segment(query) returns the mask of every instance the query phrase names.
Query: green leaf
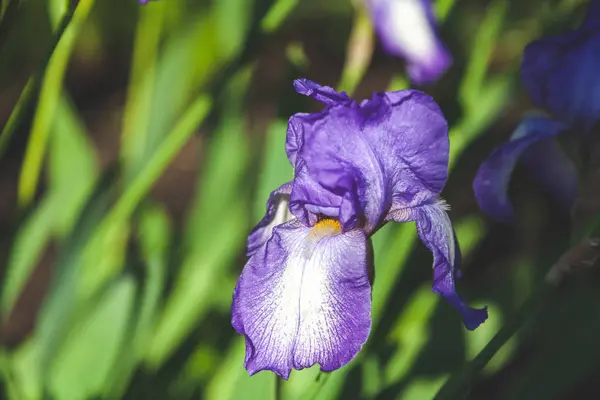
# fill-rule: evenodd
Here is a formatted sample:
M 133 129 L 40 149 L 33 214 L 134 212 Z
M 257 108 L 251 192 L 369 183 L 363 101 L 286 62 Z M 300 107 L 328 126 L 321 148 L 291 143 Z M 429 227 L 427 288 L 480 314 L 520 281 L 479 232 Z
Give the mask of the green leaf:
M 96 189 L 89 199 L 87 204 L 80 214 L 79 219 L 61 247 L 59 258 L 55 265 L 54 274 L 49 292 L 39 314 L 36 329 L 36 338 L 39 354 L 39 361 L 37 365 L 41 373 L 46 373 L 53 358 L 58 348 L 62 342 L 78 307 L 84 307 L 77 301 L 77 292 L 79 288 L 80 270 L 82 263 L 82 253 L 85 244 L 90 238 L 93 232 L 114 196 L 114 170 L 110 169 L 105 172 L 103 179 L 98 184 Z
M 419 288 L 411 297 L 407 305 L 398 318 L 390 332 L 388 340 L 396 345 L 396 350 L 391 354 L 390 359 L 387 363 L 385 369 L 385 381 L 386 385 L 390 385 L 407 377 L 422 350 L 428 342 L 430 337 L 429 320 L 440 297 L 431 291 L 431 284 L 427 283 Z
M 247 373 L 243 366 L 243 362 L 245 355 L 245 340 L 240 336 L 230 345 L 229 350 L 212 379 L 209 383 L 205 392 L 207 400 L 226 400 L 249 399 L 276 399 L 276 375 L 268 371 L 261 372 L 251 377 Z M 285 399 L 293 399 L 286 396 Z
M 214 10 L 214 14 L 216 21 L 216 30 L 221 57 L 228 59 L 240 51 L 245 40 L 246 35 L 250 26 L 250 18 L 252 15 L 254 0 L 220 0 L 213 3 Z
M 150 342 L 160 307 L 161 296 L 164 289 L 167 270 L 168 252 L 171 239 L 171 223 L 166 212 L 159 204 L 150 203 L 142 208 L 140 212 L 137 233 L 145 270 L 145 277 L 140 300 L 140 306 L 135 319 L 135 326 L 127 336 L 125 345 L 121 353 L 123 357 L 111 374 L 111 380 L 113 384 L 108 393 L 110 398 L 122 398 L 134 372 L 137 364 L 143 357 Z
M 261 22 L 261 30 L 266 33 L 272 33 L 278 29 L 285 21 L 288 17 L 295 9 L 298 4 L 299 4 L 299 0 L 276 0 L 267 13 Z
M 151 107 L 155 89 L 157 60 L 165 10 L 167 6 L 165 2 L 158 2 L 150 7 L 140 7 L 140 14 L 135 35 L 133 56 L 122 128 L 122 157 L 125 165 L 127 180 L 131 179 L 136 171 L 140 168 L 145 159 L 145 145 L 151 119 Z
M 503 26 L 507 14 L 508 4 L 506 0 L 494 0 L 488 7 L 485 15 L 481 21 L 479 30 L 472 36 L 475 38 L 470 55 L 468 60 L 465 74 L 459 90 L 461 100 L 466 108 L 470 110 L 469 114 L 474 114 L 478 112 L 481 92 L 487 87 L 486 77 L 488 66 Z
M 465 150 L 479 134 L 485 130 L 498 116 L 502 111 L 511 97 L 513 88 L 511 74 L 506 75 L 489 79 L 485 88 L 478 94 L 477 101 L 477 109 L 467 113 L 463 119 L 450 130 L 450 163 L 449 167 L 451 171 Z
M 146 362 L 153 368 L 159 367 L 176 348 L 199 320 L 205 315 L 213 301 L 213 292 L 219 275 L 227 272 L 227 267 L 237 256 L 235 249 L 240 249 L 246 234 L 246 225 L 245 221 L 246 211 L 243 204 L 238 204 L 222 216 L 219 224 L 210 227 L 211 247 L 200 253 L 193 254 L 186 259 L 159 321 L 153 332 L 153 337 L 146 354 Z M 233 292 L 233 287 L 218 289 Z
M 50 59 L 43 80 L 37 107 L 19 181 L 18 196 L 20 207 L 27 207 L 33 199 L 37 186 L 41 170 L 49 132 L 52 126 L 61 94 L 63 80 L 70 57 L 79 34 L 95 0 L 80 0 L 77 5 L 68 25 L 58 42 Z M 66 16 L 70 16 L 71 10 L 68 10 Z
M 494 317 L 489 319 L 477 329 L 473 331 L 464 331 L 465 342 L 466 346 L 466 356 L 467 360 L 472 360 L 485 346 L 494 336 L 502 326 L 504 321 L 502 309 L 494 304 L 488 304 L 487 303 L 489 315 Z M 488 375 L 498 372 L 501 368 L 505 366 L 512 356 L 517 348 L 519 336 L 515 335 L 504 344 L 494 355 L 485 367 L 482 372 Z M 473 307 L 484 307 L 486 304 L 474 304 Z
M 2 316 L 7 319 L 18 297 L 28 280 L 50 239 L 55 219 L 54 212 L 56 208 L 52 198 L 46 197 L 27 219 L 22 224 L 16 234 L 9 257 L 4 280 L 1 301 Z
M 373 243 L 377 276 L 373 288 L 373 320 L 375 326 L 383 314 L 384 307 L 397 282 L 399 277 L 404 268 L 413 249 L 417 241 L 416 226 L 412 223 L 394 224 L 389 224 L 381 229 L 373 238 Z
M 2 297 L 2 312 L 7 316 L 53 234 L 65 235 L 72 226 L 96 180 L 97 170 L 94 150 L 76 114 L 65 98 L 60 99 L 57 109 L 57 117 L 52 132 L 52 138 L 50 143 L 49 178 L 50 187 L 47 195 L 20 228 L 15 239 L 9 259 Z
M 356 7 L 353 26 L 348 41 L 346 51 L 346 57 L 339 86 L 337 91 L 344 91 L 351 95 L 356 89 L 366 72 L 371 61 L 374 49 L 374 33 L 369 14 L 363 6 Z
M 36 360 L 35 348 L 31 340 L 21 344 L 21 346 L 12 354 L 0 348 L 0 372 L 2 375 L 2 379 L 8 399 L 20 399 L 37 400 L 42 398 L 43 389 L 41 380 L 36 367 Z
M 113 384 L 107 379 L 117 360 L 122 360 L 121 348 L 127 333 L 136 289 L 135 281 L 129 276 L 123 276 L 110 286 L 96 304 L 69 332 L 64 344 L 54 361 L 49 372 L 49 389 L 55 399 L 88 399 L 101 394 L 105 387 Z
M 49 193 L 55 203 L 54 211 L 56 228 L 62 237 L 72 226 L 84 203 L 97 179 L 99 169 L 94 147 L 86 133 L 85 127 L 67 98 L 63 96 L 60 100 L 56 112 L 56 117 L 49 145 Z

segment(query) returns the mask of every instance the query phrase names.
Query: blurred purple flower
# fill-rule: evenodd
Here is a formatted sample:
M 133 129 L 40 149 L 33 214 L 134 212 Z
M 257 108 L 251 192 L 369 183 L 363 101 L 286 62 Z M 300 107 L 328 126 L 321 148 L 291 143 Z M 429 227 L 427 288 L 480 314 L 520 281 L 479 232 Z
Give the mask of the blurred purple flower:
M 385 50 L 389 53 L 406 59 L 408 72 L 412 82 L 419 84 L 425 84 L 432 83 L 438 80 L 452 63 L 451 55 L 437 36 L 436 29 L 436 23 L 433 13 L 431 0 L 365 0 L 372 17 L 373 23 Z
M 526 116 L 517 129 L 509 142 L 495 149 L 482 164 L 473 183 L 474 192 L 481 209 L 500 222 L 511 223 L 515 220 L 513 209 L 507 197 L 507 192 L 510 176 L 518 160 L 522 160 L 540 182 L 565 209 L 570 211 L 576 199 L 578 190 L 578 175 L 572 160 L 564 153 L 554 138 L 557 134 L 570 130 L 581 133 L 583 140 L 600 123 L 600 16 L 600 0 L 592 0 L 583 24 L 577 30 L 561 35 L 542 38 L 529 44 L 525 49 L 521 69 L 522 79 L 535 105 L 551 113 L 552 117 L 537 115 Z
M 245 366 L 250 374 L 269 369 L 287 380 L 292 369 L 303 369 L 318 363 L 324 372 L 338 369 L 354 358 L 368 338 L 371 326 L 370 236 L 388 221 L 415 221 L 420 239 L 434 253 L 433 291 L 440 294 L 460 311 L 467 329 L 474 329 L 487 319 L 487 309 L 469 309 L 456 293 L 455 286 L 459 258 L 453 230 L 444 202 L 438 197 L 447 179 L 449 143 L 446 119 L 433 99 L 424 93 L 413 90 L 374 94 L 371 99 L 357 103 L 348 96 L 305 79 L 294 81 L 295 91 L 325 103 L 323 111 L 313 114 L 296 114 L 289 119 L 286 144 L 287 155 L 295 170 L 294 179 L 275 190 L 268 200 L 266 215 L 250 235 L 248 241 L 248 261 L 233 293 L 232 326 L 247 339 Z

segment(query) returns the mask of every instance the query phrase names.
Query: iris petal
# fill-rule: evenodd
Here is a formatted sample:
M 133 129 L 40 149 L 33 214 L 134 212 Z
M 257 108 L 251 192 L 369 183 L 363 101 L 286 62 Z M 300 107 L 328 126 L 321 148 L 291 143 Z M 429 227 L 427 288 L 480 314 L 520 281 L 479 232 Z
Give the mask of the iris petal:
M 367 115 L 363 130 L 365 138 L 377 156 L 384 170 L 388 181 L 392 188 L 395 203 L 402 202 L 405 207 L 417 205 L 436 197 L 442 190 L 447 180 L 449 155 L 448 125 L 439 107 L 429 95 L 414 89 L 394 92 L 373 94 L 372 99 L 362 102 L 361 107 Z
M 393 208 L 387 218 L 399 222 L 416 221 L 417 230 L 422 242 L 433 253 L 434 259 L 433 267 L 434 282 L 432 290 L 441 295 L 454 307 L 460 312 L 465 326 L 468 330 L 474 330 L 488 318 L 487 308 L 479 309 L 469 308 L 456 292 L 455 281 L 458 277 L 458 266 L 455 262 L 460 259 L 457 249 L 454 233 L 451 222 L 446 212 L 446 207 L 443 202 L 435 201 L 412 209 L 400 208 Z
M 600 120 L 600 76 L 597 72 L 600 59 L 600 7 L 595 0 L 591 4 L 586 21 L 579 29 L 557 36 L 546 37 L 531 43 L 525 48 L 521 70 L 523 81 L 532 98 L 536 105 L 549 111 L 559 119 L 575 128 L 587 132 L 595 126 Z
M 345 92 L 338 93 L 331 87 L 320 85 L 312 81 L 305 78 L 302 78 L 294 80 L 293 85 L 297 93 L 314 98 L 316 100 L 327 105 L 347 104 L 353 102 Z
M 371 325 L 371 288 L 368 280 L 366 238 L 362 231 L 356 230 L 340 234 L 321 237 L 312 230 L 294 220 L 274 228 L 272 238 L 250 258 L 241 275 L 233 295 L 232 324 L 238 332 L 246 336 L 246 368 L 251 375 L 262 370 L 271 370 L 287 380 L 292 369 L 303 369 L 318 363 L 323 371 L 331 371 L 339 368 L 352 360 L 367 340 Z
M 371 12 L 375 28 L 382 42 L 384 48 L 388 53 L 402 57 L 407 60 L 408 72 L 412 82 L 419 84 L 433 83 L 445 72 L 452 62 L 451 56 L 437 36 L 431 1 L 427 0 L 367 0 L 366 2 Z
M 267 209 L 265 215 L 248 236 L 247 249 L 247 256 L 249 257 L 258 249 L 264 245 L 271 236 L 274 227 L 290 220 L 292 217 L 288 209 L 292 185 L 289 181 L 271 193 L 267 202 Z
M 292 117 L 288 129 L 288 158 L 295 163 L 296 173 L 291 199 L 291 208 L 294 215 L 308 225 L 316 221 L 315 210 L 323 214 L 338 217 L 346 230 L 352 228 L 354 221 L 363 218 L 365 233 L 370 234 L 376 230 L 394 200 L 408 207 L 423 203 L 438 195 L 446 182 L 449 147 L 447 124 L 439 108 L 431 97 L 419 91 L 408 90 L 389 93 L 380 93 L 358 104 L 353 102 L 345 105 L 328 106 L 320 113 L 311 115 L 301 114 Z
M 514 223 L 514 212 L 508 197 L 508 188 L 511 174 L 518 160 L 525 151 L 534 151 L 528 159 L 529 165 L 537 168 L 536 175 L 545 176 L 544 181 L 552 180 L 552 171 L 561 170 L 554 178 L 554 190 L 566 192 L 558 195 L 567 198 L 566 202 L 573 202 L 568 198 L 573 198 L 576 192 L 577 184 L 577 176 L 572 165 L 566 162 L 560 165 L 555 164 L 562 159 L 551 159 L 547 155 L 545 162 L 543 159 L 544 155 L 535 154 L 536 148 L 531 146 L 545 139 L 547 140 L 567 129 L 565 125 L 549 118 L 538 116 L 530 116 L 523 119 L 517 128 L 510 141 L 495 149 L 481 165 L 473 182 L 473 189 L 480 208 L 496 220 L 508 223 Z M 536 149 L 541 151 L 548 150 L 545 145 Z M 551 168 L 547 171 L 543 171 L 542 168 Z

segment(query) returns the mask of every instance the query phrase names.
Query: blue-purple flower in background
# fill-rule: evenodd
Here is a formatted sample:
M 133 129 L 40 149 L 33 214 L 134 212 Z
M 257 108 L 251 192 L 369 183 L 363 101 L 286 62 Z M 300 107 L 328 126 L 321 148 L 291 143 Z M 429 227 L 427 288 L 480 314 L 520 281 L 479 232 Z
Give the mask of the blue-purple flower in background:
M 583 141 L 599 126 L 600 118 L 600 43 L 600 0 L 592 0 L 583 24 L 576 30 L 559 36 L 546 37 L 531 43 L 525 49 L 521 69 L 522 79 L 535 105 L 548 111 L 552 116 L 531 113 L 523 119 L 508 143 L 496 148 L 480 167 L 473 184 L 475 195 L 482 210 L 499 221 L 512 223 L 515 217 L 507 192 L 511 174 L 519 159 L 562 205 L 570 211 L 576 199 L 578 190 L 578 173 L 573 163 L 553 138 L 560 133 L 570 131 L 578 133 Z
M 437 36 L 435 19 L 433 12 L 431 0 L 365 0 L 373 21 L 374 26 L 385 50 L 390 54 L 402 57 L 406 60 L 408 73 L 413 83 L 420 84 L 432 83 L 438 80 L 452 63 L 452 59 L 447 49 Z
M 371 99 L 356 103 L 345 94 L 304 79 L 294 81 L 296 91 L 324 103 L 322 112 L 294 114 L 289 120 L 286 143 L 287 156 L 294 167 L 294 179 L 275 190 L 268 199 L 266 215 L 249 236 L 247 254 L 249 258 L 233 293 L 232 326 L 247 339 L 245 366 L 250 374 L 269 369 L 287 380 L 292 369 L 303 369 L 318 363 L 323 371 L 334 371 L 352 360 L 361 349 L 369 336 L 371 325 L 370 237 L 388 221 L 415 221 L 420 239 L 434 253 L 433 289 L 458 309 L 467 328 L 473 330 L 487 318 L 487 309 L 470 309 L 458 296 L 455 289 L 458 255 L 454 234 L 445 203 L 438 196 L 447 180 L 449 147 L 447 123 L 440 109 L 431 97 L 419 91 L 411 90 L 374 94 Z

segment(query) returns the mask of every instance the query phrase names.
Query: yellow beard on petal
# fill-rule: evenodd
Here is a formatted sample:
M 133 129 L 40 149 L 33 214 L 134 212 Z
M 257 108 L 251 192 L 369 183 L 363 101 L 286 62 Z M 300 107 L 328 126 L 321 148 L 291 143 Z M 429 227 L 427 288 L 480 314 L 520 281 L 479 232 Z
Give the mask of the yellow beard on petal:
M 337 235 L 342 233 L 341 223 L 337 219 L 329 218 L 323 218 L 314 225 L 306 237 L 303 244 L 304 248 L 304 256 L 306 259 L 310 259 L 315 248 L 319 241 L 325 237 Z
M 342 230 L 340 222 L 336 219 L 330 218 L 324 218 L 317 222 L 312 228 L 309 235 L 317 236 L 319 238 L 340 234 Z

